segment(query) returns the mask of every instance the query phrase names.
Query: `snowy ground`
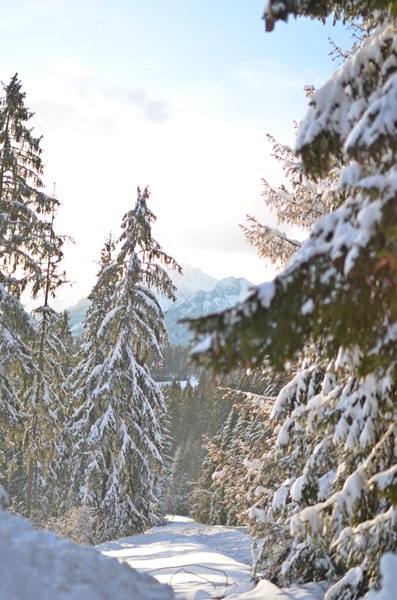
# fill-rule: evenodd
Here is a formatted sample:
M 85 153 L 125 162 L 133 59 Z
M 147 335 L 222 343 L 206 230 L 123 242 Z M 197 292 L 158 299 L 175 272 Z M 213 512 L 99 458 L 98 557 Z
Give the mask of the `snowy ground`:
M 206 526 L 184 519 L 178 519 L 164 527 L 153 528 L 145 534 L 106 543 L 95 548 L 82 546 L 57 538 L 53 533 L 36 531 L 26 519 L 14 516 L 1 509 L 2 491 L 0 487 L 0 600 L 175 600 L 202 600 L 212 598 L 226 598 L 230 600 L 324 600 L 325 590 L 316 584 L 282 590 L 267 581 L 261 581 L 256 587 L 249 580 L 250 541 L 244 529 Z M 397 584 L 397 555 L 385 554 L 381 562 L 382 590 L 368 593 L 364 600 L 395 600 Z
M 69 541 L 59 539 L 53 533 L 36 531 L 26 519 L 14 516 L 4 511 L 0 508 L 0 600 L 130 600 L 134 598 L 141 600 L 173 600 L 173 593 L 169 588 L 160 584 L 153 578 L 133 570 L 126 565 L 102 556 L 91 547 L 79 546 Z M 0 487 L 0 505 L 2 491 Z
M 138 571 L 152 575 L 159 581 L 172 587 L 177 599 L 200 600 L 226 597 L 230 600 L 323 600 L 325 591 L 315 584 L 304 589 L 297 587 L 284 591 L 265 581 L 256 586 L 249 582 L 250 566 L 250 549 L 251 541 L 244 528 L 205 526 L 182 517 L 176 517 L 167 526 L 153 528 L 144 534 L 102 544 L 97 547 L 102 553 L 127 563 Z

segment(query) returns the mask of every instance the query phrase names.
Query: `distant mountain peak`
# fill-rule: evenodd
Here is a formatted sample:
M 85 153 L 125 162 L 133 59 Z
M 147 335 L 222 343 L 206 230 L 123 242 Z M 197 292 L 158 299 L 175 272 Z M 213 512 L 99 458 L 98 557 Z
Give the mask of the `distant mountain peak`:
M 218 280 L 206 274 L 200 269 L 186 263 L 181 265 L 183 269 L 183 275 L 175 271 L 170 272 L 170 276 L 177 289 L 177 301 L 174 303 L 165 298 L 160 298 L 160 303 L 165 314 L 165 321 L 171 345 L 188 345 L 191 337 L 186 326 L 177 322 L 184 317 L 196 317 L 206 314 L 217 312 L 232 306 L 254 285 L 244 278 L 228 277 L 222 280 Z M 68 310 L 70 317 L 70 323 L 73 334 L 77 337 L 81 336 L 83 332 L 83 324 L 87 309 L 90 303 L 88 299 L 84 298 Z
M 212 290 L 208 291 L 200 290 L 191 296 L 182 301 L 176 303 L 168 308 L 165 317 L 165 321 L 171 345 L 189 345 L 192 337 L 188 330 L 187 326 L 179 323 L 180 320 L 187 317 L 192 318 L 202 316 L 206 314 L 215 313 L 231 307 L 236 304 L 249 288 L 254 287 L 254 285 L 244 278 L 229 277 L 218 281 Z
M 173 271 L 170 275 L 178 291 L 177 295 L 179 299 L 181 297 L 185 294 L 185 290 L 189 295 L 199 290 L 209 291 L 213 290 L 216 285 L 219 281 L 211 276 L 206 274 L 202 270 L 187 263 L 181 263 L 182 270 L 182 274 Z
M 220 293 L 233 293 L 239 295 L 244 292 L 249 288 L 253 286 L 253 284 L 244 278 L 227 277 L 219 281 L 214 288 L 213 292 Z
M 182 273 L 178 273 L 177 271 L 171 271 L 169 274 L 173 282 L 177 289 L 176 294 L 177 299 L 175 304 L 178 304 L 191 296 L 199 290 L 206 292 L 213 290 L 219 281 L 203 272 L 202 270 L 187 263 L 181 263 Z M 167 298 L 161 297 L 160 302 L 163 310 L 167 311 L 174 303 Z

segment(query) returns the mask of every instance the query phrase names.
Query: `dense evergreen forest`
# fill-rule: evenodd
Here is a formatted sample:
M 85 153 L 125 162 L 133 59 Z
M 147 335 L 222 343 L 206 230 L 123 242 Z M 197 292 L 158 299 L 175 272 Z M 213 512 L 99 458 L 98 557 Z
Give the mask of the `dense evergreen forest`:
M 248 241 L 264 260 L 279 266 L 275 280 L 256 287 L 235 308 L 189 321 L 197 339 L 191 362 L 187 348 L 169 346 L 159 296 L 176 299 L 170 272 L 181 268 L 153 237 L 149 189 L 138 189 L 130 210 L 122 217 L 119 237 L 108 236 L 98 254 L 98 271 L 80 343 L 72 338 L 67 313 L 57 314 L 50 305 L 67 279 L 62 268 L 64 237 L 56 232 L 58 198 L 44 192 L 40 137 L 34 137 L 22 84 L 16 75 L 5 85 L 0 107 L 0 402 L 0 484 L 9 492 L 11 512 L 27 516 L 38 528 L 48 528 L 75 541 L 92 544 L 139 532 L 161 522 L 165 512 L 187 514 L 206 524 L 249 525 L 253 540 L 253 575 L 286 587 L 292 582 L 327 582 L 326 600 L 354 600 L 378 584 L 380 557 L 396 548 L 397 431 L 396 427 L 397 319 L 396 141 L 397 46 L 395 2 L 288 2 L 269 0 L 265 13 L 266 29 L 271 32 L 277 21 L 296 14 L 322 19 L 331 14 L 349 21 L 354 33 L 352 49 L 332 48 L 342 66 L 319 91 L 308 85 L 309 111 L 297 131 L 295 150 L 270 137 L 274 155 L 284 169 L 285 184 L 276 188 L 263 180 L 263 200 L 278 218 L 276 229 L 251 216 L 243 227 Z M 306 231 L 307 240 L 299 243 L 288 234 L 292 225 Z M 23 306 L 26 295 L 41 301 L 33 316 Z
M 181 269 L 152 237 L 151 226 L 155 217 L 148 206 L 149 190 L 139 190 L 133 208 L 123 216 L 119 239 L 105 239 L 98 262 L 98 278 L 89 298 L 91 302 L 86 319 L 83 340 L 77 349 L 70 332 L 67 314 L 57 314 L 50 306 L 51 300 L 65 281 L 61 266 L 65 237 L 54 232 L 58 199 L 43 192 L 40 138 L 34 138 L 28 124 L 32 116 L 26 106 L 21 83 L 16 74 L 4 88 L 0 114 L 0 142 L 1 146 L 0 195 L 2 206 L 0 229 L 1 313 L 1 419 L 0 472 L 1 482 L 11 496 L 11 510 L 29 517 L 38 525 L 68 531 L 69 536 L 93 543 L 143 529 L 159 521 L 157 490 L 165 465 L 164 398 L 147 365 L 149 361 L 161 363 L 167 338 L 162 311 L 154 291 L 173 301 L 175 288 L 167 272 Z M 31 318 L 21 303 L 26 293 L 42 303 Z

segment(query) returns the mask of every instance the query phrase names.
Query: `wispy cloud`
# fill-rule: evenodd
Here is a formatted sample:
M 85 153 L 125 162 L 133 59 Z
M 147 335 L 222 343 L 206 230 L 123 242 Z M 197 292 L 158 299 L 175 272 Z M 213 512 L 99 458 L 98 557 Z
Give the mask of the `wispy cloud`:
M 163 100 L 151 98 L 147 90 L 140 88 L 129 88 L 118 88 L 108 89 L 104 91 L 104 95 L 109 98 L 117 101 L 126 106 L 135 106 L 141 111 L 147 120 L 156 123 L 163 123 L 171 118 L 170 107 L 168 103 Z
M 0 28 L 9 30 L 20 29 L 29 25 L 38 18 L 49 19 L 58 22 L 68 22 L 72 20 L 73 16 L 73 12 L 72 8 L 73 0 L 14 0 L 12 3 L 7 0 L 0 0 Z
M 112 121 L 121 121 L 123 112 L 135 113 L 136 118 L 160 125 L 170 120 L 172 116 L 170 103 L 160 97 L 156 96 L 143 86 L 139 87 L 114 85 L 113 88 L 106 80 L 84 69 L 77 59 L 69 59 L 60 61 L 51 60 L 47 77 L 43 77 L 39 86 L 34 83 L 37 88 L 37 94 L 45 96 L 46 100 L 41 103 L 40 109 L 49 124 L 56 126 L 57 118 L 61 122 L 65 119 L 75 119 L 84 120 L 88 123 L 95 120 L 102 121 L 108 132 Z M 35 109 L 39 113 L 37 102 Z

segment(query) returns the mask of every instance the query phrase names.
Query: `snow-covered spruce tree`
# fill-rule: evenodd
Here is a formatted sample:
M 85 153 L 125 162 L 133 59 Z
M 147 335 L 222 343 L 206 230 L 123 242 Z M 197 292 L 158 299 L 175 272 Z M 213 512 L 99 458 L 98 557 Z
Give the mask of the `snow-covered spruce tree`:
M 164 414 L 164 403 L 161 390 L 153 379 L 147 366 L 149 355 L 161 361 L 163 348 L 167 341 L 162 311 L 154 291 L 174 300 L 175 288 L 165 268 L 180 269 L 173 259 L 164 252 L 152 236 L 151 225 L 155 218 L 147 205 L 149 194 L 147 187 L 142 193 L 138 188 L 138 197 L 134 208 L 123 217 L 119 251 L 115 260 L 112 255 L 113 242 L 108 240 L 102 253 L 98 280 L 90 295 L 91 305 L 87 315 L 81 361 L 74 373 L 75 410 L 72 419 L 73 423 L 74 451 L 72 455 L 74 502 L 82 500 L 83 506 L 90 508 L 93 521 L 93 541 L 97 542 L 143 530 L 158 521 L 155 490 L 157 478 L 163 467 L 163 448 L 162 421 Z
M 340 458 L 337 454 L 337 448 L 332 442 L 333 433 L 324 422 L 307 428 L 303 406 L 325 387 L 329 390 L 332 380 L 336 386 L 337 376 L 331 377 L 334 367 L 333 361 L 324 360 L 316 353 L 316 344 L 311 343 L 302 350 L 305 357 L 294 378 L 281 390 L 274 409 L 266 425 L 268 431 L 272 431 L 276 443 L 252 466 L 247 463 L 249 473 L 245 476 L 257 486 L 253 493 L 249 490 L 247 496 L 250 500 L 251 533 L 255 539 L 254 572 L 283 585 L 302 575 L 302 564 L 307 578 L 316 579 L 331 578 L 336 568 L 331 558 L 333 552 L 321 535 L 307 543 L 303 544 L 290 534 L 293 517 L 300 504 L 308 505 L 318 499 L 323 499 L 330 488 L 328 484 L 333 478 Z M 273 148 L 275 158 L 283 164 L 283 168 L 289 180 L 289 190 L 284 187 L 274 190 L 265 182 L 264 198 L 268 207 L 276 211 L 279 225 L 299 225 L 299 229 L 308 231 L 318 219 L 341 205 L 346 199 L 344 192 L 337 187 L 337 176 L 343 159 L 340 155 L 334 159 L 334 163 L 326 177 L 312 181 L 306 176 L 303 161 L 291 148 L 274 143 Z M 283 233 L 261 225 L 255 221 L 249 230 L 244 227 L 248 241 L 257 247 L 260 256 L 279 266 L 286 262 L 300 246 Z M 367 19 L 349 24 L 354 42 L 350 51 L 342 50 L 332 43 L 334 58 L 340 62 L 352 57 L 362 42 L 370 33 L 374 23 Z M 295 485 L 296 475 L 303 472 L 304 477 Z M 309 86 L 306 95 L 312 95 L 315 91 Z M 315 341 L 321 345 L 321 337 Z
M 290 528 L 295 553 L 285 557 L 281 572 L 306 580 L 313 576 L 313 565 L 306 569 L 304 556 L 319 551 L 322 540 L 325 548 L 324 571 L 333 583 L 325 598 L 355 598 L 377 579 L 379 559 L 383 552 L 395 549 L 396 431 L 395 401 L 397 356 L 395 352 L 395 332 L 397 328 L 397 312 L 395 298 L 396 270 L 394 257 L 396 253 L 396 152 L 394 119 L 397 64 L 396 24 L 394 19 L 385 10 L 382 23 L 352 58 L 345 63 L 327 84 L 312 96 L 308 114 L 301 125 L 297 143 L 308 173 L 317 176 L 327 173 L 335 158 L 342 153 L 345 165 L 341 172 L 339 187 L 347 196 L 347 202 L 315 225 L 309 239 L 292 259 L 287 268 L 272 282 L 258 287 L 244 303 L 220 315 L 197 321 L 194 327 L 207 338 L 198 354 L 204 363 L 210 362 L 218 369 L 230 368 L 237 360 L 259 364 L 267 357 L 279 368 L 308 342 L 321 338 L 321 355 L 331 363 L 303 404 L 291 401 L 295 396 L 285 391 L 276 410 L 289 411 L 289 424 L 282 429 L 281 445 L 298 434 L 303 423 L 307 433 L 322 429 L 324 433 L 322 444 L 315 447 L 303 470 L 286 483 L 284 497 L 294 511 Z M 338 10 L 363 6 L 361 2 L 331 3 Z M 269 3 L 270 21 L 284 2 Z M 329 3 L 316 3 L 321 11 Z M 312 4 L 301 2 L 301 8 Z
M 66 410 L 66 423 L 63 436 L 66 472 L 64 478 L 69 488 L 59 516 L 48 523 L 48 527 L 62 537 L 66 537 L 80 543 L 94 543 L 99 539 L 92 518 L 92 507 L 87 503 L 82 505 L 91 449 L 95 445 L 91 442 L 88 450 L 88 436 L 94 421 L 100 413 L 101 407 L 93 395 L 98 384 L 95 373 L 105 363 L 106 349 L 97 337 L 102 324 L 111 309 L 111 301 L 119 276 L 119 270 L 115 262 L 115 241 L 110 234 L 100 252 L 99 269 L 96 283 L 89 296 L 90 304 L 85 318 L 83 344 L 77 349 L 74 366 L 67 382 L 69 400 Z
M 3 283 L 9 292 L 19 299 L 22 292 L 28 287 L 34 297 L 41 291 L 43 278 L 40 260 L 47 255 L 49 246 L 52 242 L 52 225 L 51 216 L 56 200 L 43 192 L 41 150 L 40 146 L 41 138 L 32 137 L 32 128 L 27 128 L 27 123 L 34 114 L 29 112 L 24 103 L 26 94 L 21 91 L 21 83 L 15 75 L 4 89 L 5 95 L 0 101 L 0 196 L 2 207 L 0 218 L 0 266 Z
M 1 371 L 1 422 L 8 430 L 1 431 L 1 448 L 7 452 L 8 470 L 4 484 L 10 488 L 10 474 L 16 465 L 22 466 L 22 438 L 27 414 L 24 406 L 24 421 L 16 426 L 16 411 L 21 409 L 19 402 L 35 372 L 35 367 L 30 346 L 34 336 L 32 324 L 20 301 L 23 291 L 35 297 L 42 291 L 45 284 L 46 256 L 58 253 L 61 240 L 54 235 L 51 217 L 56 201 L 43 192 L 40 138 L 35 138 L 27 124 L 32 115 L 25 106 L 25 94 L 21 90 L 21 84 L 16 74 L 7 85 L 3 86 L 5 95 L 0 100 L 0 232 L 0 344 L 2 352 Z

